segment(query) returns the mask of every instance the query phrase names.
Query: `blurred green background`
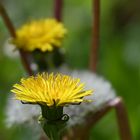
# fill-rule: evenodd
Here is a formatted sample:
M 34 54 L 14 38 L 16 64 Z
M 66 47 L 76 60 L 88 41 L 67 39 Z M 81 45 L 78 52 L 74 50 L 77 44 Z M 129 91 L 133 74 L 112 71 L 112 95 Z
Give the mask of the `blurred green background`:
M 123 97 L 128 111 L 129 118 L 134 140 L 140 140 L 140 69 L 140 0 L 115 0 L 111 1 L 107 0 L 101 0 L 101 32 L 100 44 L 98 68 L 98 73 L 103 76 L 112 83 L 113 87 L 115 88 L 118 95 Z M 92 23 L 92 0 L 65 0 L 65 6 L 63 10 L 63 20 L 65 24 L 69 31 L 67 38 L 65 39 L 64 46 L 66 49 L 66 60 L 69 65 L 74 68 L 79 68 L 83 69 L 88 68 L 90 45 L 91 47 Z M 12 53 L 9 52 L 5 47 L 5 43 L 9 37 L 9 34 L 3 23 L 2 19 L 0 17 L 0 140 L 25 140 L 29 139 L 32 140 L 32 134 L 30 128 L 23 126 L 17 127 L 17 126 L 7 129 L 4 123 L 5 113 L 5 107 L 8 95 L 11 88 L 13 84 L 21 78 L 25 73 L 19 59 L 16 57 L 12 57 Z M 2 2 L 7 10 L 11 19 L 16 27 L 18 27 L 28 20 L 51 17 L 53 16 L 53 0 L 32 0 L 28 1 L 14 0 L 3 0 Z M 116 112 L 112 111 L 102 119 L 91 131 L 91 139 L 98 140 L 119 140 L 117 125 L 115 117 L 115 113 Z

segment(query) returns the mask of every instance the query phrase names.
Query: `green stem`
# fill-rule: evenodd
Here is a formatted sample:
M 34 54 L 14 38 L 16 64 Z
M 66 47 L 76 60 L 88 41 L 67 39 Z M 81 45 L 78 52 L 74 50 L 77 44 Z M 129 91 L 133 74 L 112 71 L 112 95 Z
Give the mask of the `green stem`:
M 49 107 L 45 105 L 40 105 L 41 107 L 42 112 L 42 116 L 40 120 L 42 126 L 45 132 L 50 139 L 51 140 L 60 140 L 61 138 L 61 134 L 66 125 L 66 121 L 67 122 L 69 117 L 65 114 L 63 114 L 63 107 L 56 107 L 55 105 L 51 107 Z
M 51 124 L 45 123 L 43 128 L 45 132 L 50 139 L 51 140 L 60 140 L 60 136 L 61 138 L 60 134 L 60 130 L 59 126 L 55 125 L 56 124 Z

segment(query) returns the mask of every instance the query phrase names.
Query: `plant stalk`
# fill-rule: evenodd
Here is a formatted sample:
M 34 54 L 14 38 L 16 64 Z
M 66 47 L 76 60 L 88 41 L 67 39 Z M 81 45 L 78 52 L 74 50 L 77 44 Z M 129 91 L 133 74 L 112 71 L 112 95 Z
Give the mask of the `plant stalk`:
M 90 69 L 94 72 L 96 72 L 97 68 L 98 57 L 99 43 L 100 39 L 99 38 L 100 34 L 99 36 L 100 32 L 100 0 L 93 0 L 93 31 L 92 35 L 93 33 L 92 42 L 91 52 L 90 59 Z
M 63 4 L 63 0 L 54 0 L 54 17 L 59 21 L 63 20 L 62 19 L 62 12 Z
M 16 34 L 15 29 L 6 11 L 3 5 L 0 3 L 0 14 L 8 30 L 10 34 L 13 38 L 16 38 Z M 29 75 L 33 75 L 33 71 L 32 71 L 30 63 L 28 59 L 28 54 L 20 49 L 19 48 L 19 52 L 21 59 L 23 65 Z

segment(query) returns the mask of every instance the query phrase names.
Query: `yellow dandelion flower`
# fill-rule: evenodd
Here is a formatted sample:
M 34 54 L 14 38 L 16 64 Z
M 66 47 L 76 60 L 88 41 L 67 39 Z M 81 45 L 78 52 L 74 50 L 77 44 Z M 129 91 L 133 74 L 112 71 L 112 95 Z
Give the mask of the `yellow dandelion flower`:
M 20 84 L 16 84 L 13 86 L 14 88 L 15 89 L 11 90 L 14 94 L 15 92 L 16 99 L 31 103 L 40 104 L 50 106 L 63 106 L 67 104 L 76 104 L 84 101 L 88 101 L 90 100 L 86 100 L 82 97 L 93 94 L 91 90 L 84 91 L 84 84 L 82 83 L 80 83 L 80 79 L 75 79 L 67 75 L 58 74 L 54 75 L 52 72 L 51 74 L 45 73 L 41 73 L 43 74 L 39 74 L 34 77 L 32 76 L 26 79 L 21 79 Z
M 61 45 L 62 40 L 64 37 L 67 31 L 62 23 L 57 21 L 58 20 L 52 19 L 41 19 L 43 20 L 33 21 L 28 23 L 24 25 L 16 31 L 16 35 L 17 37 L 12 40 L 12 43 L 16 45 L 16 47 L 17 47 L 26 51 L 33 51 L 37 49 L 44 52 L 47 51 L 51 51 L 55 48 L 53 47 L 60 47 Z

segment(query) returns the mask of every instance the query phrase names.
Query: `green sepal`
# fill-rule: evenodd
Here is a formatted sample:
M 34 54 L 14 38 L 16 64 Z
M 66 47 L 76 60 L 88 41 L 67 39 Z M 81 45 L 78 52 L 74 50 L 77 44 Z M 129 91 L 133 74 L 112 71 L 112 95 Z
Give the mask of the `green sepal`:
M 55 105 L 50 107 L 45 105 L 39 105 L 41 106 L 42 116 L 48 120 L 51 121 L 61 120 L 61 119 L 63 116 L 63 107 L 59 106 L 58 107 L 56 106 Z

